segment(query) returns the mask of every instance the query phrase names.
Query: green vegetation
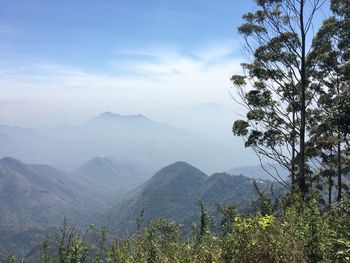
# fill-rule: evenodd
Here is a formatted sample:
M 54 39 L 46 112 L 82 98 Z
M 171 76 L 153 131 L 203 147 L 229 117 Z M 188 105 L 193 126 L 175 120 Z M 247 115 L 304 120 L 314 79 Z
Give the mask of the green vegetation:
M 99 216 L 98 222 L 109 229 L 114 235 L 123 236 L 136 232 L 135 218 L 139 215 L 140 211 L 144 210 L 143 217 L 144 223 L 147 225 L 158 218 L 164 218 L 184 225 L 186 232 L 189 232 L 192 222 L 196 222 L 199 217 L 199 212 L 196 208 L 197 201 L 201 199 L 207 208 L 209 215 L 217 217 L 216 204 L 224 206 L 234 203 L 238 212 L 247 214 L 253 211 L 251 205 L 257 194 L 250 178 L 242 176 L 232 176 L 225 173 L 219 173 L 208 176 L 198 169 L 184 162 L 178 162 L 167 166 L 158 171 L 153 177 L 144 184 L 132 191 L 125 199 L 115 206 L 109 209 Z M 273 182 L 265 180 L 260 180 L 257 183 L 262 192 L 268 192 Z M 277 197 L 282 195 L 283 188 L 276 184 L 274 191 Z
M 290 182 L 281 180 L 280 184 L 289 191 L 277 201 L 266 195 L 257 182 L 252 185 L 250 179 L 222 174 L 216 174 L 210 177 L 188 164 L 181 162 L 163 168 L 148 181 L 133 192 L 122 202 L 104 214 L 100 221 L 109 222 L 113 233 L 109 234 L 106 227 L 96 231 L 93 226 L 83 233 L 64 223 L 55 238 L 48 238 L 28 255 L 26 261 L 52 263 L 117 262 L 143 263 L 184 262 L 192 263 L 267 262 L 350 262 L 350 193 L 345 181 L 350 169 L 349 155 L 350 115 L 350 45 L 350 0 L 331 0 L 332 17 L 324 21 L 316 35 L 312 37 L 313 19 L 324 2 L 320 0 L 258 0 L 258 11 L 244 15 L 245 22 L 239 29 L 245 40 L 251 63 L 242 63 L 247 75 L 233 75 L 232 80 L 241 95 L 241 102 L 247 109 L 246 118 L 234 122 L 233 134 L 246 138 L 245 147 L 251 147 L 262 158 L 273 161 L 289 171 Z M 241 214 L 247 196 L 251 197 L 255 186 L 255 213 Z M 2 261 L 16 262 L 16 258 L 3 256 Z M 113 238 L 114 233 L 120 234 L 123 238 Z M 196 200 L 200 200 L 199 209 L 195 206 Z M 135 221 L 135 215 L 141 211 L 140 217 Z M 218 204 L 213 210 L 213 202 L 223 202 Z M 234 193 L 241 199 L 233 199 Z M 126 236 L 122 231 L 132 233 Z M 231 204 L 237 202 L 237 207 Z
M 289 171 L 291 182 L 291 191 L 300 193 L 304 201 L 311 196 L 316 188 L 328 193 L 328 206 L 334 201 L 339 201 L 347 190 L 343 185 L 343 179 L 349 170 L 349 103 L 350 99 L 349 92 L 350 83 L 349 50 L 349 0 L 332 0 L 330 9 L 333 15 L 323 22 L 319 30 L 314 31 L 314 19 L 325 1 L 317 0 L 285 1 L 275 0 L 258 0 L 256 11 L 243 15 L 244 23 L 237 29 L 244 39 L 249 63 L 242 63 L 245 75 L 235 75 L 231 78 L 240 96 L 239 102 L 247 109 L 245 118 L 235 121 L 233 128 L 234 135 L 245 137 L 245 146 L 253 149 L 262 159 L 272 160 Z M 336 198 L 331 197 L 336 190 Z
M 141 227 L 142 219 L 138 220 L 139 229 L 135 235 L 122 239 L 112 239 L 108 234 L 106 229 L 97 231 L 90 228 L 84 233 L 80 233 L 66 223 L 63 224 L 58 235 L 54 239 L 47 238 L 41 245 L 25 262 L 65 263 L 104 262 L 128 262 L 132 263 L 145 262 L 161 263 L 166 262 L 212 263 L 226 262 L 349 262 L 350 218 L 350 199 L 346 198 L 335 208 L 322 211 L 314 199 L 308 202 L 295 201 L 289 206 L 287 198 L 274 209 L 270 207 L 273 213 L 263 214 L 260 210 L 252 216 L 239 215 L 233 206 L 219 207 L 220 213 L 220 227 L 218 231 L 213 231 L 211 220 L 201 202 L 199 205 L 201 213 L 199 226 L 193 226 L 191 235 L 185 237 L 181 232 L 183 226 L 161 219 L 154 220 L 152 224 L 144 228 Z M 16 262 L 14 258 L 3 259 L 4 262 Z

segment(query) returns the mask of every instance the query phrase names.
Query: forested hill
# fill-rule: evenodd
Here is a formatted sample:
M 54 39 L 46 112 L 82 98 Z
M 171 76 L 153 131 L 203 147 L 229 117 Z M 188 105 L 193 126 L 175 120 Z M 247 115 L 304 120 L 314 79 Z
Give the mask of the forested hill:
M 189 225 L 193 222 L 197 221 L 199 217 L 199 212 L 198 201 L 202 200 L 207 208 L 214 214 L 216 204 L 226 205 L 229 204 L 236 204 L 238 211 L 246 213 L 252 211 L 252 203 L 256 199 L 257 193 L 254 188 L 252 179 L 242 176 L 235 176 L 224 173 L 208 176 L 198 169 L 185 162 L 176 162 L 159 170 L 152 178 L 133 191 L 122 201 L 112 208 L 103 213 L 99 219 L 100 224 L 107 226 L 112 232 L 119 235 L 123 235 L 133 233 L 136 228 L 136 219 L 142 214 L 145 225 L 158 218 L 164 218 Z M 261 190 L 265 191 L 270 189 L 272 182 L 265 180 L 256 181 Z M 281 190 L 276 183 L 277 192 L 280 194 Z

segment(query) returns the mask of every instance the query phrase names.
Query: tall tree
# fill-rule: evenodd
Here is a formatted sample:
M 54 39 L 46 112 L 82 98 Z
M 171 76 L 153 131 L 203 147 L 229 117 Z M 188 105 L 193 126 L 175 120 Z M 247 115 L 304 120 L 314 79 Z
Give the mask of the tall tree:
M 278 163 L 290 171 L 292 182 L 292 188 L 297 190 L 305 197 L 309 189 L 306 143 L 307 121 L 311 106 L 317 93 L 315 89 L 319 87 L 311 82 L 310 65 L 308 57 L 311 52 L 312 28 L 315 14 L 323 4 L 323 0 L 256 0 L 258 11 L 248 13 L 243 16 L 245 22 L 237 29 L 245 41 L 245 48 L 248 55 L 249 63 L 242 63 L 245 74 L 232 76 L 231 80 L 237 88 L 241 98 L 240 103 L 246 107 L 247 111 L 245 119 L 235 121 L 233 128 L 234 135 L 246 137 L 246 147 L 252 147 L 258 155 L 274 161 Z
M 313 42 L 313 51 L 309 59 L 314 66 L 314 78 L 319 80 L 320 86 L 320 95 L 318 101 L 318 119 L 311 129 L 311 141 L 315 143 L 318 147 L 318 154 L 324 169 L 321 169 L 331 177 L 336 177 L 337 181 L 336 185 L 338 191 L 336 200 L 341 201 L 343 189 L 342 176 L 349 171 L 350 165 L 349 160 L 350 110 L 350 4 L 350 0 L 331 0 L 331 7 L 333 16 L 324 21 Z M 329 185 L 329 202 L 331 202 L 331 184 L 333 184 L 333 179 L 328 179 Z

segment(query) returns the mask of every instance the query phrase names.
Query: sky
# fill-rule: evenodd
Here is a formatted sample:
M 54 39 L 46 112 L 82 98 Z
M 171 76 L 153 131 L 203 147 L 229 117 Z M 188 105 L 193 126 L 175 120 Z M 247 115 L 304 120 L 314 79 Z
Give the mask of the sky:
M 241 72 L 240 65 L 242 61 L 241 42 L 237 33 L 237 28 L 241 23 L 243 14 L 254 9 L 254 2 L 247 0 L 222 0 L 214 1 L 192 0 L 62 0 L 33 0 L 29 1 L 11 0 L 0 0 L 0 123 L 29 126 L 52 125 L 73 122 L 93 116 L 100 112 L 109 111 L 125 114 L 141 113 L 152 116 L 159 116 L 159 112 L 169 108 L 197 105 L 203 103 L 219 103 L 231 108 L 233 112 L 238 110 L 229 94 L 231 87 L 230 76 Z
M 125 114 L 142 113 L 151 114 L 164 108 L 212 102 L 231 105 L 232 101 L 228 93 L 230 86 L 229 77 L 239 70 L 241 52 L 236 30 L 241 21 L 241 15 L 253 7 L 252 1 L 244 1 L 152 0 L 145 1 L 127 0 L 62 0 L 58 1 L 38 0 L 25 1 L 13 0 L 0 0 L 0 122 L 21 125 L 48 125 L 80 120 L 107 110 Z

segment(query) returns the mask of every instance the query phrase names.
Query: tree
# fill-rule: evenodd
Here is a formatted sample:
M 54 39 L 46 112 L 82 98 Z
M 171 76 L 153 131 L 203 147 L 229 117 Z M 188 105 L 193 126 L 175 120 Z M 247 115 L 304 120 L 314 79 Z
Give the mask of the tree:
M 311 82 L 311 66 L 309 58 L 312 48 L 309 43 L 312 39 L 312 25 L 315 14 L 324 3 L 320 0 L 257 0 L 258 11 L 252 13 L 248 13 L 243 16 L 245 22 L 237 29 L 245 41 L 245 46 L 250 63 L 242 63 L 245 74 L 232 76 L 233 85 L 238 88 L 238 92 L 240 96 L 240 103 L 247 108 L 246 119 L 234 121 L 233 133 L 238 136 L 246 137 L 245 147 L 250 147 L 260 156 L 276 162 L 280 165 L 289 170 L 292 183 L 292 190 L 299 191 L 304 199 L 310 188 L 310 182 L 308 172 L 306 144 L 307 122 L 319 86 Z
M 320 157 L 323 172 L 328 176 L 329 187 L 328 188 L 328 201 L 330 204 L 332 200 L 331 196 L 334 177 L 338 178 L 336 184 L 338 192 L 336 200 L 341 201 L 343 189 L 342 176 L 348 172 L 350 167 L 349 161 L 350 109 L 350 44 L 349 40 L 350 32 L 350 0 L 331 0 L 331 6 L 333 16 L 324 21 L 313 42 L 313 51 L 311 55 L 311 61 L 314 66 L 314 78 L 318 80 L 321 87 L 319 91 L 320 95 L 318 101 L 318 117 L 310 130 L 311 140 L 318 148 L 316 156 Z

